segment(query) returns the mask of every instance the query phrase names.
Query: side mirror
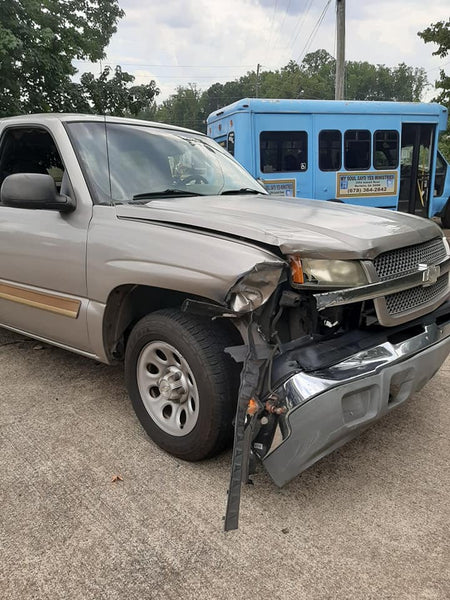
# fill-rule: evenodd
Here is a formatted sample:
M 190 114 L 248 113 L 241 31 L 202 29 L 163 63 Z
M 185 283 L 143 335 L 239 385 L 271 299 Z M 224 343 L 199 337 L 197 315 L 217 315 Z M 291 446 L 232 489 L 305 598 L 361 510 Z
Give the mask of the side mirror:
M 56 188 L 53 178 L 49 175 L 29 173 L 18 173 L 6 177 L 1 187 L 0 198 L 2 204 L 10 207 L 46 210 L 53 210 L 66 213 L 72 211 L 76 208 L 76 204 L 74 200 L 67 196 L 58 194 Z

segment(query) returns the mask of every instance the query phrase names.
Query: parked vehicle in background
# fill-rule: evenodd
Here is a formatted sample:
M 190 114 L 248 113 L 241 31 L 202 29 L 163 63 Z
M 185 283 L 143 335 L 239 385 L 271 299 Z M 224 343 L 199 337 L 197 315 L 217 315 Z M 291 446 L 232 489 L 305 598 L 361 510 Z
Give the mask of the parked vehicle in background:
M 187 461 L 212 457 L 232 441 L 234 420 L 234 450 L 226 529 L 236 528 L 240 485 L 254 460 L 260 460 L 278 486 L 283 484 L 409 398 L 434 375 L 450 352 L 450 248 L 439 227 L 429 220 L 395 212 L 309 200 L 296 202 L 282 196 L 272 197 L 227 152 L 204 134 L 156 123 L 81 115 L 30 115 L 0 120 L 0 326 L 107 363 L 124 362 L 127 389 L 137 416 L 150 437 L 165 450 Z
M 437 104 L 388 102 L 252 99 L 246 98 L 211 113 L 207 121 L 207 133 L 233 155 L 254 177 L 262 180 L 270 193 L 391 209 L 427 217 L 441 216 L 444 227 L 450 227 L 450 170 L 446 161 L 437 149 L 438 134 L 446 129 L 448 109 Z

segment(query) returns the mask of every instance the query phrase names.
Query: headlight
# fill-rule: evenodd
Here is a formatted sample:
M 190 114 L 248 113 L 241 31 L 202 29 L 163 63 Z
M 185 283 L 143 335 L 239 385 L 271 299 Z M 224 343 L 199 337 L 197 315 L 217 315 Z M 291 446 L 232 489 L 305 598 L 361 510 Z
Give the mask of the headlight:
M 283 264 L 260 263 L 238 280 L 228 293 L 227 300 L 229 307 L 235 312 L 243 314 L 254 310 L 266 302 L 278 285 L 283 268 Z
M 367 277 L 359 261 L 299 258 L 299 257 L 290 257 L 291 273 L 292 282 L 295 284 L 305 284 L 338 287 L 349 287 L 363 285 L 368 283 Z
M 443 237 L 443 243 L 446 250 L 447 256 L 449 256 L 450 254 L 450 245 L 446 237 Z

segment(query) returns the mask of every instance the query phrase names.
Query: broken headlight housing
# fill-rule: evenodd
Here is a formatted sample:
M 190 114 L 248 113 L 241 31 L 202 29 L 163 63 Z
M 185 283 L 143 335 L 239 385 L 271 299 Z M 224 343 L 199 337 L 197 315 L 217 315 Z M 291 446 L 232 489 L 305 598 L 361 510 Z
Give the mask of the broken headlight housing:
M 366 274 L 360 262 L 353 260 L 323 259 L 299 258 L 301 257 L 290 256 L 291 276 L 292 283 L 295 287 L 299 285 L 307 285 L 342 288 L 366 285 L 368 281 Z
M 230 290 L 227 295 L 227 301 L 228 305 L 233 312 L 242 314 L 250 312 L 258 308 L 266 302 L 278 286 L 284 265 L 280 263 L 259 263 L 239 279 Z

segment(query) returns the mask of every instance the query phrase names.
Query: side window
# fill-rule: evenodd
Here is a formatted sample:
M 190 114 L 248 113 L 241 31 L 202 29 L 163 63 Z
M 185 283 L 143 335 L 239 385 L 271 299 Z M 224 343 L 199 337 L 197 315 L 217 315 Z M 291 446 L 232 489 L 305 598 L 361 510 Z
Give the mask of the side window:
M 307 145 L 308 137 L 306 131 L 271 131 L 269 132 L 261 132 L 260 137 L 260 168 L 263 173 L 281 172 L 306 171 L 308 166 Z
M 344 165 L 346 170 L 362 170 L 369 169 L 371 164 L 371 135 L 369 130 L 347 130 L 344 135 Z
M 322 130 L 319 134 L 319 169 L 323 171 L 336 171 L 340 169 L 342 164 L 342 133 L 338 130 Z
M 64 165 L 51 135 L 46 130 L 39 128 L 24 127 L 20 128 L 10 128 L 6 129 L 2 138 L 0 153 L 0 185 L 8 175 L 19 173 L 32 173 L 49 174 L 54 178 L 56 186 L 60 189 L 64 172 Z
M 399 157 L 399 133 L 395 130 L 379 130 L 374 133 L 373 152 L 373 165 L 375 169 L 394 169 L 398 167 Z
M 236 132 L 232 131 L 228 133 L 228 136 L 223 136 L 219 138 L 215 138 L 215 140 L 220 146 L 226 150 L 233 156 L 234 156 L 235 141 L 235 133 Z
M 225 136 L 218 138 L 214 138 L 216 142 L 217 143 L 223 148 L 226 150 L 227 150 L 227 138 Z
M 227 149 L 229 153 L 233 156 L 234 156 L 235 144 L 235 133 L 236 132 L 232 131 L 228 133 L 227 144 Z

